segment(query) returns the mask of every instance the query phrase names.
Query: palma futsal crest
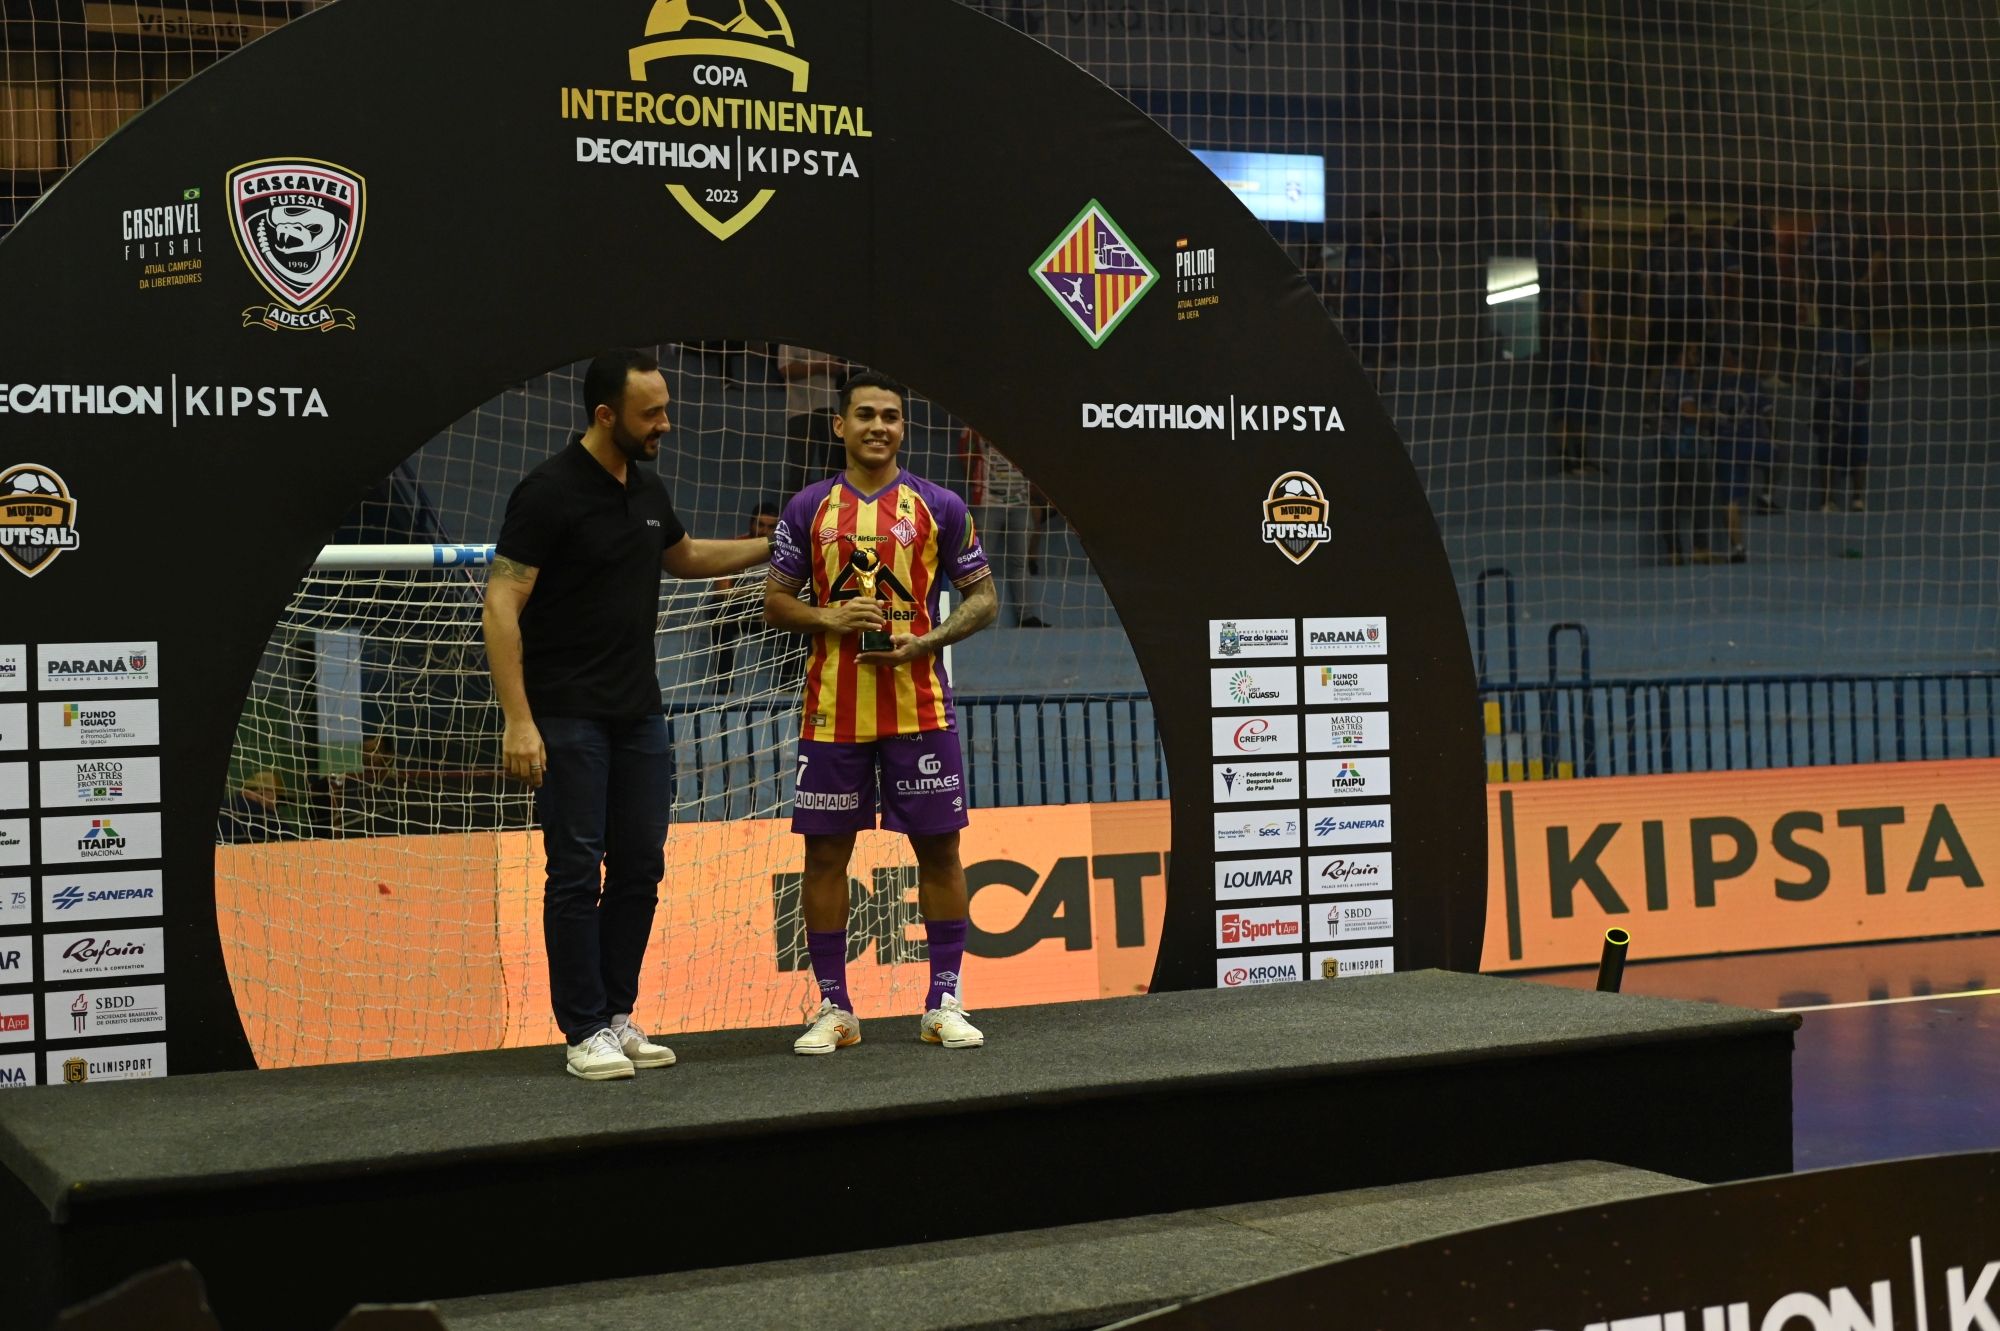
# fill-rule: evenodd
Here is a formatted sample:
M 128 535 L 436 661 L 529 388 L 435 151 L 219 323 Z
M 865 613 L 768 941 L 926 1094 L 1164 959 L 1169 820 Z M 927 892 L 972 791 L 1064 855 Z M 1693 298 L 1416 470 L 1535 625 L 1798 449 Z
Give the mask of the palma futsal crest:
M 1099 202 L 1092 199 L 1030 270 L 1032 276 L 1092 347 L 1099 347 L 1157 279 L 1157 272 L 1119 228 Z

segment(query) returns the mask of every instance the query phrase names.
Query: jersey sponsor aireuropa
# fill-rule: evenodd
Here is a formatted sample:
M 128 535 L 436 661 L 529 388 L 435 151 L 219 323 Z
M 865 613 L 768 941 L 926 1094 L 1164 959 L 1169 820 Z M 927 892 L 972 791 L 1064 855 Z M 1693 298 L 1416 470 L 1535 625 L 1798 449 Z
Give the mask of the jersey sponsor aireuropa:
M 948 490 L 905 472 L 875 495 L 859 494 L 837 475 L 801 490 L 787 505 L 775 537 L 769 582 L 785 592 L 808 588 L 815 604 L 825 605 L 859 596 L 859 577 L 871 562 L 877 563 L 876 594 L 885 604 L 889 632 L 923 635 L 938 623 L 938 595 L 947 581 L 962 591 L 991 575 L 965 502 Z M 806 668 L 802 713 L 803 739 L 855 743 L 953 726 L 950 685 L 940 657 L 922 656 L 902 667 L 861 666 L 858 634 L 816 634 Z

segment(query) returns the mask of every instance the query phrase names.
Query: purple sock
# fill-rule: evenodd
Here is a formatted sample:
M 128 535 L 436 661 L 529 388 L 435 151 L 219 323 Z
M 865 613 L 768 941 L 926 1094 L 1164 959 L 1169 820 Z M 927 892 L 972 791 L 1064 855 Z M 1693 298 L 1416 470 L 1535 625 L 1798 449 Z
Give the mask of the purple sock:
M 846 985 L 846 961 L 847 937 L 845 929 L 821 932 L 808 931 L 806 936 L 814 974 L 823 1000 L 831 1000 L 838 1008 L 851 1013 L 854 1009 Z
M 945 994 L 957 995 L 960 985 L 960 973 L 968 926 L 967 919 L 926 921 L 931 978 L 925 1005 L 926 1011 L 938 1008 Z

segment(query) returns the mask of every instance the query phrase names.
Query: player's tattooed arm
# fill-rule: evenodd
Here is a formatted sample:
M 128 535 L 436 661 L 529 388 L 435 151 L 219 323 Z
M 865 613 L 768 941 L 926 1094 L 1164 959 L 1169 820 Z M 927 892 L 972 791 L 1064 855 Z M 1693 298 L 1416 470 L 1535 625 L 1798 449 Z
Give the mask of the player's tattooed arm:
M 531 588 L 538 575 L 539 569 L 506 557 L 495 555 L 489 573 L 489 580 L 496 578 L 528 584 Z
M 966 638 L 992 624 L 998 616 L 999 602 L 993 579 L 989 574 L 964 591 L 964 597 L 943 622 L 919 640 L 924 651 L 935 654 L 948 645 Z

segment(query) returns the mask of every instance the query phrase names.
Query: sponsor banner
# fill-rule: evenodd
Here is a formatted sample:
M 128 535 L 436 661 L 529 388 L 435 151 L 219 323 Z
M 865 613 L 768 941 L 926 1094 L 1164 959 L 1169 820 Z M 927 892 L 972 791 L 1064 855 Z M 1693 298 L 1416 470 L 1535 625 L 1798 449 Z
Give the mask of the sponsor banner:
M 29 862 L 29 842 L 30 820 L 25 817 L 0 817 L 0 868 L 26 866 Z
M 1212 770 L 1213 801 L 1218 804 L 1254 802 L 1290 801 L 1296 803 L 1300 798 L 1299 762 L 1295 761 L 1225 762 L 1215 765 Z
M 27 763 L 9 763 L 0 763 L 0 810 L 23 810 L 29 807 Z
M 1391 899 L 1362 901 L 1343 901 L 1311 907 L 1307 913 L 1311 941 L 1315 943 L 1344 943 L 1363 940 L 1377 942 L 1393 936 L 1394 909 Z
M 158 687 L 157 643 L 153 642 L 107 642 L 42 644 L 38 651 L 38 688 L 44 692 L 107 689 L 152 689 Z
M 1385 757 L 1356 757 L 1309 761 L 1306 797 L 1311 798 L 1346 797 L 1382 797 L 1390 794 L 1390 760 Z
M 1303 959 L 1298 953 L 1267 956 L 1217 958 L 1216 966 L 1216 988 L 1228 989 L 1283 982 L 1298 982 L 1304 979 Z
M 38 704 L 38 748 L 47 751 L 159 745 L 158 700 L 152 699 L 136 700 L 106 700 L 77 703 L 47 702 Z
M 1310 657 L 1345 656 L 1373 656 L 1386 655 L 1388 651 L 1387 626 L 1385 616 L 1350 618 L 1309 618 L 1304 621 L 1303 655 Z
M 1308 713 L 1304 719 L 1305 749 L 1309 753 L 1382 751 L 1389 748 L 1389 713 L 1385 711 L 1341 711 L 1336 712 Z
M 161 815 L 157 813 L 108 813 L 92 816 L 42 817 L 41 822 L 41 861 L 46 864 L 117 862 L 159 859 L 161 854 Z
M 1241 906 L 1219 909 L 1216 913 L 1216 947 L 1224 949 L 1266 947 L 1300 942 L 1302 938 L 1301 908 L 1296 905 L 1282 906 Z
M 16 994 L 0 994 L 0 1045 L 32 1041 L 35 1036 L 33 993 L 24 992 Z
M 1351 949 L 1314 951 L 1310 956 L 1308 974 L 1315 979 L 1344 979 L 1391 973 L 1395 970 L 1393 947 L 1368 947 Z
M 1309 856 L 1306 883 L 1310 895 L 1368 892 L 1385 892 L 1393 890 L 1392 852 L 1378 851 Z
M 1490 900 L 1482 966 L 1489 970 L 1595 964 L 1608 926 L 1628 929 L 1648 959 L 2000 931 L 2000 758 L 1507 784 L 1488 787 Z
M 1297 701 L 1295 668 L 1287 666 L 1245 666 L 1241 667 L 1210 667 L 1211 703 L 1216 708 L 1290 706 Z
M 240 992 L 282 992 L 283 1003 L 242 1003 L 246 1033 L 261 1067 L 388 1057 L 399 1047 L 369 1014 L 387 1006 L 436 1017 L 422 1037 L 425 1049 L 440 1052 L 553 1043 L 561 1037 L 550 1018 L 540 899 L 545 870 L 540 834 L 524 830 L 230 845 L 216 847 L 216 918 L 229 972 Z M 1170 808 L 1166 801 L 973 810 L 959 838 L 971 901 L 964 988 L 976 1010 L 1144 993 L 1151 981 L 1165 914 Z M 662 1030 L 781 1026 L 798 1022 L 811 978 L 799 905 L 802 848 L 788 818 L 674 824 L 665 851 L 670 881 L 725 862 L 733 868 L 711 894 L 663 894 L 657 924 L 676 946 L 649 949 L 640 988 Z M 855 911 L 847 982 L 860 1016 L 903 1016 L 928 974 L 914 863 L 900 834 L 860 832 L 850 870 L 855 895 L 876 904 Z M 378 893 L 388 866 L 415 854 L 448 869 L 421 882 L 400 882 L 391 897 Z M 521 995 L 502 1009 L 467 1011 L 461 995 L 476 987 Z M 412 938 L 450 938 L 421 968 L 406 965 Z M 328 900 L 366 900 L 368 910 L 327 911 Z M 324 890 L 302 895 L 294 886 L 308 874 Z M 745 933 L 768 941 L 761 952 L 743 952 Z
M 0 877 L 0 928 L 31 925 L 33 917 L 31 879 L 26 877 Z
M 0 693 L 24 692 L 27 687 L 27 650 L 25 644 L 0 644 Z
M 0 936 L 0 986 L 32 983 L 34 979 L 33 968 L 32 937 L 25 935 Z
M 1295 857 L 1281 857 L 1218 861 L 1214 866 L 1215 894 L 1218 901 L 1284 896 L 1296 897 L 1300 883 L 1300 861 Z
M 43 923 L 53 925 L 71 921 L 163 915 L 162 870 L 152 869 L 115 872 L 62 872 L 43 874 L 41 907 Z
M 159 1032 L 165 1030 L 166 990 L 164 985 L 143 985 L 120 988 L 60 989 L 43 993 L 43 1038 L 53 1040 Z
M 1295 754 L 1299 751 L 1298 718 L 1285 714 L 1214 717 L 1211 721 L 1212 757 L 1249 756 L 1269 756 Z
M 1211 658 L 1293 657 L 1297 655 L 1297 621 L 1292 619 L 1260 619 L 1208 620 L 1209 654 Z
M 156 1042 L 53 1051 L 46 1054 L 45 1077 L 48 1084 L 68 1084 L 153 1078 L 167 1076 L 167 1053 L 165 1044 Z
M 1310 846 L 1317 846 L 1380 844 L 1391 841 L 1391 806 L 1387 804 L 1307 808 L 1305 816 Z
M 0 1090 L 23 1089 L 35 1085 L 34 1065 L 35 1057 L 31 1052 L 30 1053 L 0 1054 Z
M 1300 667 L 1304 700 L 1307 705 L 1383 703 L 1388 702 L 1388 680 L 1386 664 L 1342 664 Z
M 25 752 L 28 746 L 27 722 L 28 710 L 26 703 L 0 703 L 0 752 Z
M 158 757 L 44 760 L 39 767 L 40 804 L 42 808 L 86 807 L 157 804 L 161 801 Z
M 42 941 L 44 984 L 81 978 L 96 979 L 119 975 L 157 974 L 164 971 L 163 929 L 115 927 L 95 929 L 88 932 L 43 935 Z
M 1217 852 L 1296 848 L 1299 844 L 1301 824 L 1297 810 L 1215 813 L 1214 818 L 1214 848 Z

